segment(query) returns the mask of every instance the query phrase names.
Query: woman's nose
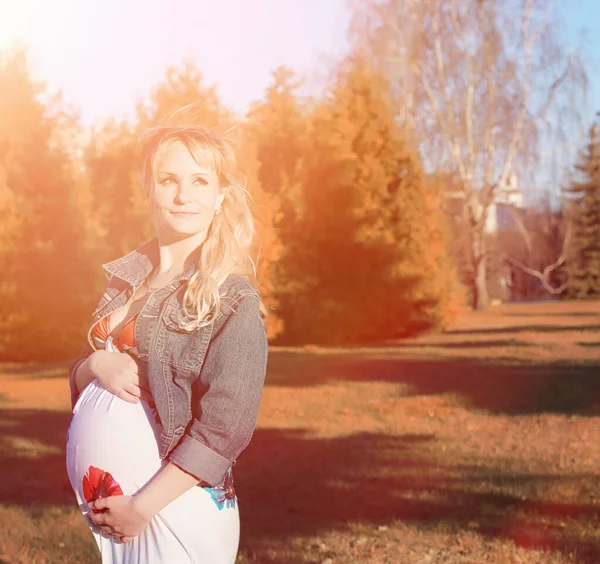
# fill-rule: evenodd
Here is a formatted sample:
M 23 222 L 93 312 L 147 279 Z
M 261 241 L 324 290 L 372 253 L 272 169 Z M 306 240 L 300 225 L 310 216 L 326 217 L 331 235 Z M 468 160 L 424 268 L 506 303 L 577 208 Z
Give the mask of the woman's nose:
M 191 201 L 192 197 L 191 196 L 191 186 L 188 186 L 184 183 L 180 183 L 178 189 L 176 193 L 176 201 L 178 202 L 185 203 Z

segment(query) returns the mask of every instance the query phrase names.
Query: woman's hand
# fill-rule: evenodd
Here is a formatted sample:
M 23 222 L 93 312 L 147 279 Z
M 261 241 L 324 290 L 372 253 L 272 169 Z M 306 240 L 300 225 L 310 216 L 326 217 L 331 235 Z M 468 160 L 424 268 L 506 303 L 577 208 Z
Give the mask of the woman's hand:
M 119 495 L 99 499 L 88 504 L 92 511 L 86 515 L 101 531 L 119 541 L 125 543 L 129 542 L 143 531 L 151 520 L 153 516 L 142 509 L 141 505 L 137 502 L 137 498 L 133 496 L 123 495 Z
M 108 391 L 127 402 L 136 403 L 141 399 L 152 400 L 147 378 L 138 375 L 138 366 L 136 362 L 129 354 L 102 350 L 97 350 L 86 359 L 87 369 Z

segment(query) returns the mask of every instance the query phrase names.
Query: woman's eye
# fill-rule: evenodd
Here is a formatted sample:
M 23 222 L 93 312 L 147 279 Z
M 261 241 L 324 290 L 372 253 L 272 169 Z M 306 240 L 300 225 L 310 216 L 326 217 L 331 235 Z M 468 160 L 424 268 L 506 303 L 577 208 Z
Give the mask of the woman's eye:
M 170 177 L 168 177 L 159 181 L 159 184 L 168 184 L 174 182 L 174 179 Z
M 197 184 L 204 186 L 208 184 L 208 183 L 205 179 L 201 178 L 196 178 L 198 179 L 195 179 L 194 183 Z

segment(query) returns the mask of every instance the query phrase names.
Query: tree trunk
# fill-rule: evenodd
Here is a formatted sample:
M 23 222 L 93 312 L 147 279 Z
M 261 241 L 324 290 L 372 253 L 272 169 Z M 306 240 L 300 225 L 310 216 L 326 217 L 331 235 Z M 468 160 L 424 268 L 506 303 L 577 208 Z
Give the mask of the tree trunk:
M 475 233 L 472 240 L 474 264 L 474 275 L 472 293 L 473 291 L 473 298 L 472 305 L 474 310 L 486 310 L 489 306 L 489 298 L 487 282 L 486 256 L 483 239 L 483 234 Z

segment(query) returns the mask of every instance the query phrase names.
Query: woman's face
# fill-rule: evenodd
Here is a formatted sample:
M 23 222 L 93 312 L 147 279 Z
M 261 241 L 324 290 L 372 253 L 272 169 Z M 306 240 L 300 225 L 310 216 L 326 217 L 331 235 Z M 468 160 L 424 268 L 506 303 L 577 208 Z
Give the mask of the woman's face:
M 183 238 L 203 233 L 205 238 L 214 216 L 215 208 L 220 206 L 224 197 L 221 193 L 218 177 L 213 169 L 198 164 L 184 144 L 179 141 L 174 141 L 159 151 L 156 157 L 156 167 L 155 188 L 151 196 L 157 228 L 160 233 L 169 237 Z

